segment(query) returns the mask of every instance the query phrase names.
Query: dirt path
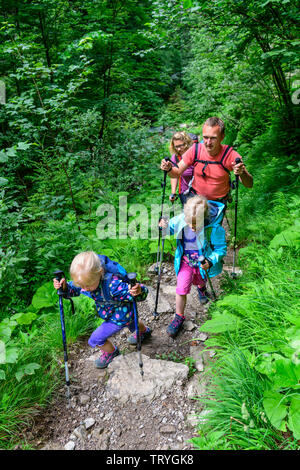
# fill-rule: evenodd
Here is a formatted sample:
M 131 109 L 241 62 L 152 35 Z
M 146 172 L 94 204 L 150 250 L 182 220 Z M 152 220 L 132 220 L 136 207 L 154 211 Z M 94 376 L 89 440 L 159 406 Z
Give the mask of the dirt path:
M 94 351 L 88 346 L 86 338 L 73 346 L 69 353 L 69 361 L 72 398 L 68 408 L 64 388 L 60 390 L 56 400 L 36 418 L 30 429 L 26 431 L 25 438 L 34 449 L 51 450 L 69 449 L 82 450 L 170 450 L 193 449 L 190 439 L 197 434 L 197 421 L 194 416 L 202 411 L 199 401 L 193 398 L 205 388 L 203 373 L 209 361 L 213 360 L 213 352 L 205 351 L 203 365 L 183 386 L 178 385 L 150 403 L 146 402 L 133 403 L 129 400 L 124 405 L 106 392 L 107 370 L 96 370 L 93 363 L 99 352 Z M 153 330 L 152 337 L 143 344 L 141 353 L 153 359 L 166 359 L 171 361 L 191 356 L 194 348 L 205 349 L 205 336 L 200 336 L 198 328 L 208 317 L 209 304 L 201 307 L 195 287 L 188 297 L 185 327 L 175 340 L 168 337 L 165 329 L 173 317 L 173 313 L 163 313 L 155 320 L 147 301 L 139 303 L 139 315 Z M 175 307 L 175 291 L 176 279 L 173 267 L 170 263 L 164 263 L 164 270 L 161 281 L 160 297 L 170 303 L 171 307 Z M 136 349 L 127 343 L 128 330 L 125 329 L 114 339 L 122 354 L 128 354 Z M 220 276 L 212 281 L 215 291 L 220 294 Z M 229 248 L 224 266 L 232 264 L 232 252 Z M 156 276 L 152 275 L 152 280 L 145 284 L 156 289 Z

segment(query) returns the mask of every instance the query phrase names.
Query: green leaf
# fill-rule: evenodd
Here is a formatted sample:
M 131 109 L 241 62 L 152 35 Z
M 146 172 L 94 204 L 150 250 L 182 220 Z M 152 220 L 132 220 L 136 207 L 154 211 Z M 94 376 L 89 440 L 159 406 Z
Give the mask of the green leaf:
M 292 333 L 291 335 L 291 329 L 288 330 L 290 333 L 286 335 L 289 340 L 289 343 L 288 343 L 291 347 L 293 349 L 299 351 L 300 349 L 300 329 L 298 328 L 293 331 L 293 335 Z
M 16 157 L 17 155 L 16 150 L 16 146 L 15 146 L 8 148 L 6 151 L 7 156 Z
M 20 382 L 23 376 L 24 376 L 24 372 L 23 369 L 18 371 L 15 373 L 15 376 L 18 382 Z
M 19 368 L 15 375 L 16 379 L 20 382 L 24 375 L 32 375 L 36 372 L 34 371 L 38 369 L 41 367 L 39 364 L 35 363 L 28 363 L 30 364 L 26 364 L 26 365 Z
M 290 429 L 293 433 L 295 439 L 299 440 L 300 438 L 300 396 L 294 396 L 296 397 L 292 397 L 290 404 L 288 423 L 288 425 Z
M 10 338 L 12 331 L 12 329 L 8 326 L 2 323 L 1 325 L 0 323 L 0 337 L 4 340 L 8 340 Z
M 8 184 L 8 180 L 2 177 L 0 177 L 0 186 L 4 186 Z
M 291 387 L 295 386 L 298 382 L 297 373 L 297 366 L 289 359 L 284 358 L 274 361 L 275 370 L 274 374 L 273 379 L 274 384 L 278 387 Z
M 6 376 L 4 371 L 0 369 L 0 380 L 5 380 Z
M 247 315 L 250 309 L 251 311 L 252 307 L 252 300 L 248 297 L 245 295 L 228 295 L 218 302 L 218 306 L 224 306 L 233 308 L 237 311 L 243 315 Z
M 43 308 L 52 307 L 56 305 L 58 301 L 58 296 L 53 286 L 53 282 L 49 282 L 44 284 L 39 288 L 38 288 L 32 299 L 32 306 L 37 310 L 39 310 Z
M 0 163 L 4 163 L 8 161 L 8 158 L 5 152 L 6 151 L 0 151 Z
M 274 365 L 273 356 L 269 354 L 265 354 L 260 356 L 256 359 L 254 366 L 257 371 L 268 376 L 272 375 L 274 373 L 275 369 Z
M 284 398 L 281 394 L 274 391 L 269 391 L 264 393 L 263 405 L 267 416 L 273 426 L 278 429 L 282 431 L 286 431 L 286 426 L 283 421 L 287 414 L 287 407 L 284 403 Z
M 193 3 L 193 1 L 191 0 L 183 0 L 183 8 L 187 9 L 192 7 Z
M 25 142 L 19 142 L 17 148 L 17 150 L 26 150 L 30 148 L 31 144 L 29 144 Z
M 15 320 L 21 325 L 30 325 L 37 317 L 37 315 L 33 312 L 27 312 L 29 313 L 24 313 Z
M 27 364 L 24 368 L 24 371 L 26 375 L 33 375 L 37 369 L 41 368 L 41 365 L 40 365 L 36 363 L 29 363 L 31 364 Z
M 293 225 L 275 236 L 270 243 L 270 248 L 277 248 L 280 246 L 300 246 L 300 226 L 296 225 Z
M 6 362 L 6 347 L 4 342 L 0 340 L 0 364 L 5 364 Z
M 234 330 L 238 327 L 239 319 L 234 315 L 227 313 L 219 314 L 218 312 L 212 319 L 207 321 L 200 327 L 200 331 L 208 332 L 213 333 L 220 333 L 222 332 Z
M 14 347 L 7 347 L 6 352 L 6 363 L 16 363 L 18 358 L 18 349 Z

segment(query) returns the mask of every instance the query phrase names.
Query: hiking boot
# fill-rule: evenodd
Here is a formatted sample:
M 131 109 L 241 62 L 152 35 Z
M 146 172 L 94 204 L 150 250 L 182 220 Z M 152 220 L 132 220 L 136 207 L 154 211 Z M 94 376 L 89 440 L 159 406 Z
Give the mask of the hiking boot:
M 186 317 L 175 314 L 175 316 L 171 323 L 169 325 L 166 331 L 169 336 L 173 338 L 177 335 L 182 326 L 185 319 L 185 318 Z
M 120 353 L 119 349 L 116 347 L 114 351 L 111 353 L 107 353 L 109 352 L 102 351 L 101 355 L 99 359 L 95 360 L 95 364 L 96 368 L 101 369 L 106 368 L 110 362 L 114 359 L 114 357 L 118 356 Z
M 205 286 L 204 286 L 201 288 L 200 289 L 197 285 L 197 289 L 200 303 L 202 305 L 206 304 L 209 300 L 207 291 Z
M 144 332 L 140 333 L 141 341 L 142 342 L 146 339 L 150 337 L 152 333 L 152 330 L 148 327 L 146 327 L 146 329 Z M 136 331 L 133 335 L 127 338 L 127 342 L 131 344 L 132 345 L 136 345 L 137 343 L 137 336 Z

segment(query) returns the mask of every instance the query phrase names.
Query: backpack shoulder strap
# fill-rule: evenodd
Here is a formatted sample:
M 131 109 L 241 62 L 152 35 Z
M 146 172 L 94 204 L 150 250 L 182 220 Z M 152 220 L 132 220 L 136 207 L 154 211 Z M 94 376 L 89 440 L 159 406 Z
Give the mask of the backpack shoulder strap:
M 199 144 L 198 142 L 196 143 L 195 144 L 194 159 L 193 164 L 195 164 L 198 160 L 197 161 L 198 152 L 198 148 Z
M 227 147 L 224 152 L 220 161 L 221 166 L 225 169 L 224 170 L 230 174 L 230 172 L 223 164 L 223 162 L 227 154 L 231 153 L 231 152 L 233 149 L 233 147 L 227 146 Z
M 230 171 L 223 165 L 223 161 L 224 161 L 226 155 L 230 153 L 233 149 L 232 147 L 227 146 L 222 156 L 220 161 L 201 160 L 196 157 L 194 161 L 194 165 L 195 164 L 199 162 L 204 164 L 204 166 L 202 169 L 202 175 L 203 177 L 207 176 L 205 174 L 206 167 L 210 164 L 217 164 L 221 165 L 224 170 L 230 175 Z M 195 155 L 197 155 L 196 152 Z
M 117 275 L 121 279 L 125 281 L 127 280 L 127 273 L 125 269 L 118 263 L 113 261 L 105 255 L 98 255 L 99 258 L 105 270 L 105 274 L 101 284 L 102 288 L 103 296 L 107 302 L 112 299 L 111 298 L 109 287 L 113 275 Z
M 109 285 L 110 285 L 113 274 L 109 272 L 105 274 L 101 284 L 103 295 L 103 296 L 107 302 L 108 301 L 111 300 L 111 297 L 109 289 Z

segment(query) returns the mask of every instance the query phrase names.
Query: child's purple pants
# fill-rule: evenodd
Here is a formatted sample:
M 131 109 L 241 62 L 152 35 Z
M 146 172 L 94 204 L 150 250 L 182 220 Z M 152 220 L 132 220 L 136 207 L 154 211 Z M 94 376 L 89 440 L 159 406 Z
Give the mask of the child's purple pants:
M 118 325 L 112 322 L 106 321 L 105 321 L 93 332 L 88 341 L 88 344 L 93 348 L 96 346 L 100 346 L 104 345 L 108 338 L 115 334 L 125 327 L 127 326 L 131 332 L 135 332 L 135 322 L 133 321 L 128 325 Z

